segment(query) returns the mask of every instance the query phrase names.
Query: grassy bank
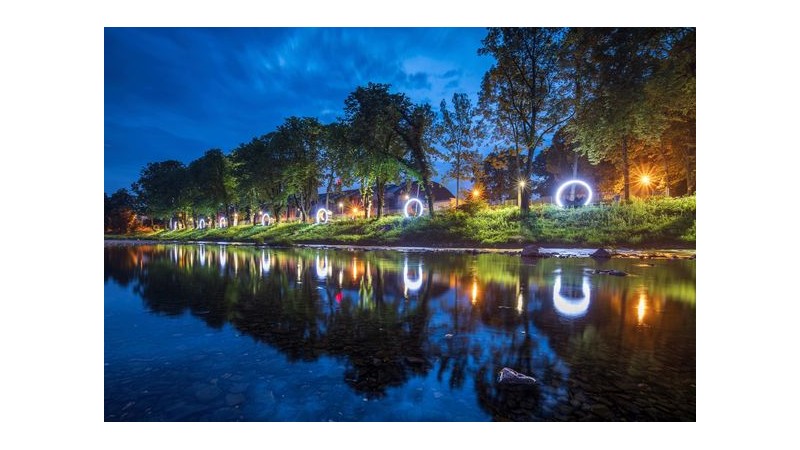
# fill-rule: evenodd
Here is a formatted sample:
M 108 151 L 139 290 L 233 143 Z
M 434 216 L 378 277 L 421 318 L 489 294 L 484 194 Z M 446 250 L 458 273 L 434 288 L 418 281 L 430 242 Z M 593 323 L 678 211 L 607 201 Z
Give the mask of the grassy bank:
M 162 231 L 111 237 L 169 240 L 208 240 L 249 242 L 286 245 L 306 243 L 456 247 L 465 246 L 488 247 L 518 247 L 530 243 L 551 246 L 669 247 L 694 248 L 696 237 L 696 197 L 683 198 L 655 198 L 644 201 L 636 200 L 629 204 L 563 209 L 550 205 L 534 205 L 528 216 L 521 220 L 517 207 L 486 208 L 470 213 L 462 211 L 438 212 L 434 217 L 406 218 L 398 216 L 385 217 L 380 219 L 334 220 L 327 224 L 281 223 L 266 227 L 246 225 L 220 229 Z

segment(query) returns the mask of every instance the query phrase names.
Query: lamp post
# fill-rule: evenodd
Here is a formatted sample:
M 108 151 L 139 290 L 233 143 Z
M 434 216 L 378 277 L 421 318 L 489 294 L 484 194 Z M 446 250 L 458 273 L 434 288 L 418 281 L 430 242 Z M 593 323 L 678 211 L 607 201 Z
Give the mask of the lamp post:
M 340 215 L 343 214 L 343 202 L 339 202 L 338 205 L 340 209 Z
M 526 185 L 525 181 L 521 180 L 518 184 L 518 205 L 521 210 L 522 196 L 522 191 Z

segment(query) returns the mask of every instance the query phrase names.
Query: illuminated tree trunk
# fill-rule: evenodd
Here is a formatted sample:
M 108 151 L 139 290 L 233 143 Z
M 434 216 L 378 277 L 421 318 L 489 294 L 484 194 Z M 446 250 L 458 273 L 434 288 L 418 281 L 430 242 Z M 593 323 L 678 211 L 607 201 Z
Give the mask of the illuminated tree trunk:
M 624 184 L 624 199 L 627 203 L 630 199 L 630 194 L 629 171 L 628 151 L 627 142 L 627 138 L 623 138 L 622 143 L 623 174 Z

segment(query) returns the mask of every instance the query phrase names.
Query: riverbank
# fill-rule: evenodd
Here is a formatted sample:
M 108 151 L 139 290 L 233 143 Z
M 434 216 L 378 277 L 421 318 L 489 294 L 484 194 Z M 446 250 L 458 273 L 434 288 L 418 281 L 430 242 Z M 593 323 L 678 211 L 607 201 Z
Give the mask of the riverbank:
M 283 246 L 310 245 L 415 247 L 475 249 L 488 248 L 514 250 L 527 246 L 580 248 L 675 249 L 694 249 L 696 240 L 695 197 L 681 198 L 659 198 L 627 204 L 595 206 L 573 209 L 564 209 L 549 205 L 534 205 L 527 217 L 522 218 L 515 207 L 487 208 L 469 213 L 462 211 L 439 212 L 433 217 L 406 218 L 398 216 L 391 216 L 378 219 L 332 219 L 329 223 L 315 224 L 292 222 L 265 226 L 248 224 L 216 229 L 185 229 L 123 235 L 106 235 L 106 238 L 188 242 L 192 241 L 237 242 Z

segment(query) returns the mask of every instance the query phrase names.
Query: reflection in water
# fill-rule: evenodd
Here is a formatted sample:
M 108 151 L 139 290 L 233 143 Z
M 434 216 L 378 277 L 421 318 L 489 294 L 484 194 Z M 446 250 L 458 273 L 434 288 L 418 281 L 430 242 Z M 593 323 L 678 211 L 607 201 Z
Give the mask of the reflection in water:
M 415 291 L 419 290 L 422 286 L 423 282 L 422 277 L 422 261 L 420 260 L 418 264 L 417 275 L 416 279 L 412 280 L 409 276 L 408 262 L 408 258 L 406 257 L 404 262 L 403 275 L 403 280 L 406 291 Z
M 138 336 L 134 325 L 144 323 L 111 294 L 106 296 L 106 420 L 219 420 L 217 414 L 242 414 L 244 420 L 693 420 L 695 415 L 694 290 L 694 261 L 660 261 L 658 267 L 636 268 L 633 261 L 587 262 L 637 274 L 633 277 L 593 276 L 583 272 L 587 260 L 541 260 L 532 265 L 506 255 L 425 254 L 425 273 L 420 255 L 376 251 L 360 252 L 303 249 L 281 250 L 250 247 L 202 245 L 105 246 L 105 279 L 127 288 L 142 301 L 143 313 L 152 318 L 155 327 Z M 539 379 L 533 388 L 499 385 L 496 374 L 505 366 Z M 182 317 L 216 332 L 175 330 L 175 319 Z M 566 274 L 582 272 L 574 284 Z M 165 361 L 163 366 L 153 366 L 159 357 Z
M 643 325 L 643 319 L 644 319 L 647 307 L 646 304 L 646 297 L 645 293 L 641 293 L 639 297 L 637 308 L 637 320 L 639 325 Z
M 558 274 L 555 279 L 553 290 L 553 303 L 556 310 L 561 315 L 572 318 L 580 317 L 586 314 L 590 305 L 591 292 L 589 278 L 584 275 L 582 279 L 581 292 L 581 297 L 571 295 L 567 297 L 562 294 L 561 274 Z

